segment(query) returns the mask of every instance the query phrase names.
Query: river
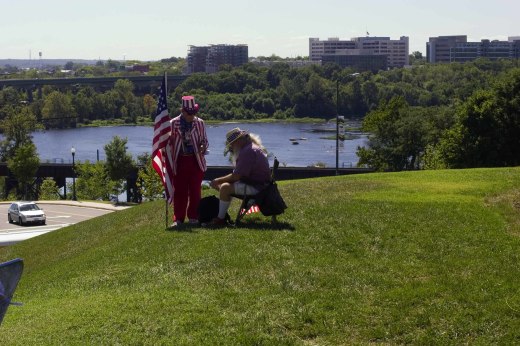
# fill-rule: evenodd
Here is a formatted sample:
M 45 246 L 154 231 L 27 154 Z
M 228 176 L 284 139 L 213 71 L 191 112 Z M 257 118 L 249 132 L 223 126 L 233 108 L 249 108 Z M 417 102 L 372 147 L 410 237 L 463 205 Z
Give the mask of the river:
M 223 156 L 225 137 L 226 132 L 235 127 L 247 130 L 260 136 L 264 145 L 272 155 L 277 157 L 282 166 L 303 167 L 313 165 L 319 162 L 324 164 L 328 167 L 335 167 L 336 161 L 336 140 L 324 138 L 335 135 L 335 124 L 287 123 L 224 123 L 216 125 L 207 125 L 207 133 L 210 144 L 207 160 L 209 166 L 229 166 L 229 160 Z M 72 129 L 37 131 L 32 134 L 41 162 L 69 163 L 72 161 L 71 148 L 74 147 L 76 151 L 75 158 L 76 162 L 88 161 L 105 160 L 104 146 L 110 142 L 116 135 L 122 138 L 128 138 L 127 149 L 135 158 L 140 154 L 151 151 L 153 128 L 145 126 L 115 126 L 111 127 L 92 127 Z M 356 150 L 358 146 L 365 146 L 367 135 L 347 133 L 347 137 L 354 135 L 352 139 L 339 142 L 338 158 L 339 167 L 348 167 L 355 166 L 358 161 Z M 299 144 L 296 145 L 289 139 L 296 139 Z

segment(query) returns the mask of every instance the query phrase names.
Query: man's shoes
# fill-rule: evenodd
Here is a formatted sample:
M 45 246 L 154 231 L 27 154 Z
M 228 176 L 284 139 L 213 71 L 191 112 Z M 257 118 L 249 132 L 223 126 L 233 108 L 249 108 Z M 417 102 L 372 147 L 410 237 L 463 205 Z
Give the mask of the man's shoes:
M 218 227 L 222 227 L 227 226 L 227 223 L 225 219 L 221 219 L 217 217 L 215 217 L 211 222 L 206 225 L 209 227 L 214 227 L 214 228 Z
M 183 223 L 179 221 L 175 221 L 167 228 L 172 229 L 179 228 Z
M 189 219 L 189 221 L 188 221 L 190 225 L 198 225 L 199 223 L 198 219 Z

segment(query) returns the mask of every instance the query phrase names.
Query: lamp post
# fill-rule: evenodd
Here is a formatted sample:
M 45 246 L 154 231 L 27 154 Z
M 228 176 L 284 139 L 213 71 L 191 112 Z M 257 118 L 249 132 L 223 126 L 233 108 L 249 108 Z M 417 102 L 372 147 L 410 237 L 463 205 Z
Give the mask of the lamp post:
M 339 174 L 338 170 L 339 162 L 339 79 L 337 79 L 336 82 L 336 133 L 336 164 L 335 175 Z
M 75 153 L 76 151 L 74 147 L 71 148 L 72 160 L 73 178 L 73 191 L 72 200 L 76 201 L 77 200 L 76 195 L 75 178 Z

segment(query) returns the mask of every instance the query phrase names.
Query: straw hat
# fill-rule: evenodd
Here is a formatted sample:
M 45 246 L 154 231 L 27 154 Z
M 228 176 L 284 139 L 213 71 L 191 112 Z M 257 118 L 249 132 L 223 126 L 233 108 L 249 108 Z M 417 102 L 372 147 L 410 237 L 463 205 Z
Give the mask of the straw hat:
M 239 128 L 234 128 L 227 132 L 226 137 L 226 147 L 229 148 L 230 148 L 233 143 L 240 138 L 249 134 L 248 132 Z

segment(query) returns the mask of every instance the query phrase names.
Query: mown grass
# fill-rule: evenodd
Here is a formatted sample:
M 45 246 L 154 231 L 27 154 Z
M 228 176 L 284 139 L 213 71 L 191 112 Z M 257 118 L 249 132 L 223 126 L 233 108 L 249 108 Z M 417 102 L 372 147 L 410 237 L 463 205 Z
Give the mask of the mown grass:
M 150 344 L 292 345 L 317 344 L 322 345 L 379 343 L 392 344 L 520 344 L 520 168 L 505 168 L 372 174 L 283 182 L 280 188 L 290 208 L 280 217 L 281 227 L 270 227 L 268 217 L 246 216 L 247 223 L 240 227 L 211 230 L 197 227 L 173 231 L 165 231 L 163 203 L 149 203 L 53 232 L 0 250 L 0 260 L 24 257 L 25 270 L 15 296 L 24 306 L 10 308 L 0 329 L 0 345 L 58 344 Z

